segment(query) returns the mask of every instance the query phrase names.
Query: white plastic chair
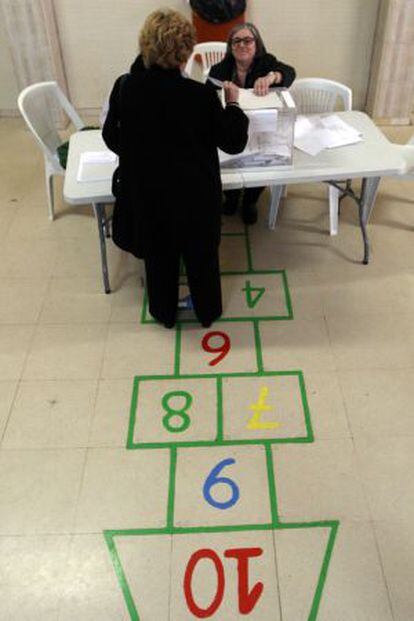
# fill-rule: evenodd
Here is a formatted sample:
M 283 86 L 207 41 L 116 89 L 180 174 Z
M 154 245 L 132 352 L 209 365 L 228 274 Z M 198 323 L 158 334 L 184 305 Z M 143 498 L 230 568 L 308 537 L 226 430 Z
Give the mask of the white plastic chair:
M 395 178 L 411 180 L 414 180 L 414 134 L 407 143 L 403 145 L 393 143 L 394 148 L 397 150 L 402 157 L 405 163 L 405 168 L 403 172 Z
M 196 44 L 184 70 L 191 78 L 193 70 L 195 58 L 201 56 L 202 66 L 203 81 L 206 81 L 210 68 L 215 64 L 219 63 L 224 57 L 226 52 L 227 46 L 226 42 L 215 41 Z
M 344 111 L 352 110 L 352 92 L 350 88 L 343 84 L 332 80 L 321 78 L 305 78 L 301 79 L 297 79 L 290 88 L 290 92 L 295 102 L 299 114 L 307 114 L 331 112 L 337 110 L 338 98 Z M 338 231 L 339 197 L 340 191 L 333 186 L 329 186 L 330 235 L 336 235 Z
M 352 92 L 350 88 L 343 84 L 332 80 L 320 78 L 304 78 L 302 79 L 297 79 L 290 88 L 290 92 L 296 104 L 297 110 L 300 114 L 309 114 L 316 113 L 333 112 L 336 108 L 339 98 L 345 111 L 352 110 Z
M 77 130 L 84 128 L 84 123 L 55 81 L 37 83 L 29 86 L 20 93 L 17 101 L 19 109 L 27 125 L 35 137 L 41 148 L 44 156 L 45 166 L 46 192 L 47 190 L 49 218 L 54 220 L 54 206 L 53 175 L 64 175 L 65 171 L 60 165 L 56 150 L 63 142 L 58 132 L 59 109 L 63 109 Z

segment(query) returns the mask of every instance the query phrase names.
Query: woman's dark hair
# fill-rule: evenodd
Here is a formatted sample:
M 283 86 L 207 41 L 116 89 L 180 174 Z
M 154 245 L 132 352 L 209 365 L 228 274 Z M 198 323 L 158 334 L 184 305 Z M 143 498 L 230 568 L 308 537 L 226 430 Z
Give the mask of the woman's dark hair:
M 231 44 L 232 40 L 237 33 L 238 32 L 243 29 L 248 29 L 251 33 L 255 40 L 256 45 L 256 49 L 255 58 L 264 56 L 267 52 L 262 38 L 257 28 L 251 23 L 248 22 L 244 23 L 240 23 L 233 27 L 228 36 L 227 43 L 226 56 L 232 56 L 232 46 Z

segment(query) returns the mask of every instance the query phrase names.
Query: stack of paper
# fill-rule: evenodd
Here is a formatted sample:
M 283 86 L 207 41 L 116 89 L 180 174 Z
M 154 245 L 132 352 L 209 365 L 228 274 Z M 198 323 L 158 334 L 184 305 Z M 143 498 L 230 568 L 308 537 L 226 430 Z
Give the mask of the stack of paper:
M 111 179 L 118 160 L 116 154 L 108 150 L 103 151 L 98 151 L 94 152 L 90 151 L 82 153 L 80 157 L 77 175 L 77 181 L 80 182 L 105 181 Z
M 362 141 L 362 137 L 360 132 L 346 123 L 337 115 L 322 116 L 316 115 L 306 116 L 300 115 L 296 118 L 294 137 L 294 146 L 308 154 L 312 155 L 316 155 L 324 149 L 353 144 Z

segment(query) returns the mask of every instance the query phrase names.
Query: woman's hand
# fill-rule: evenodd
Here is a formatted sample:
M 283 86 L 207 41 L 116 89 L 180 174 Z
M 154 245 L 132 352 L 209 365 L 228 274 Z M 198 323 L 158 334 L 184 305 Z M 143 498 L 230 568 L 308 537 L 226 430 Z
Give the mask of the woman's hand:
M 263 77 L 257 79 L 254 84 L 254 91 L 256 95 L 261 96 L 268 94 L 270 86 L 280 84 L 284 78 L 280 72 L 270 72 L 269 74 Z
M 257 79 L 254 84 L 254 93 L 259 96 L 263 96 L 269 94 L 269 87 L 274 83 L 274 79 L 273 74 L 271 74 Z
M 225 96 L 225 102 L 228 103 L 237 103 L 239 98 L 239 89 L 237 85 L 230 81 L 224 81 L 223 84 L 223 88 Z

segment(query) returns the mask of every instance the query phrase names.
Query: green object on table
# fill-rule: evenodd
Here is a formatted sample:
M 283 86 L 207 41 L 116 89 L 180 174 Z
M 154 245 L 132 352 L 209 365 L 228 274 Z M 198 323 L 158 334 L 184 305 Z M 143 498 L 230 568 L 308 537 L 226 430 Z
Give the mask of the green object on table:
M 58 156 L 59 162 L 63 169 L 66 169 L 67 161 L 69 146 L 69 141 L 66 141 L 60 145 L 56 150 Z M 80 129 L 80 131 L 101 129 L 99 127 L 93 126 L 86 126 Z

